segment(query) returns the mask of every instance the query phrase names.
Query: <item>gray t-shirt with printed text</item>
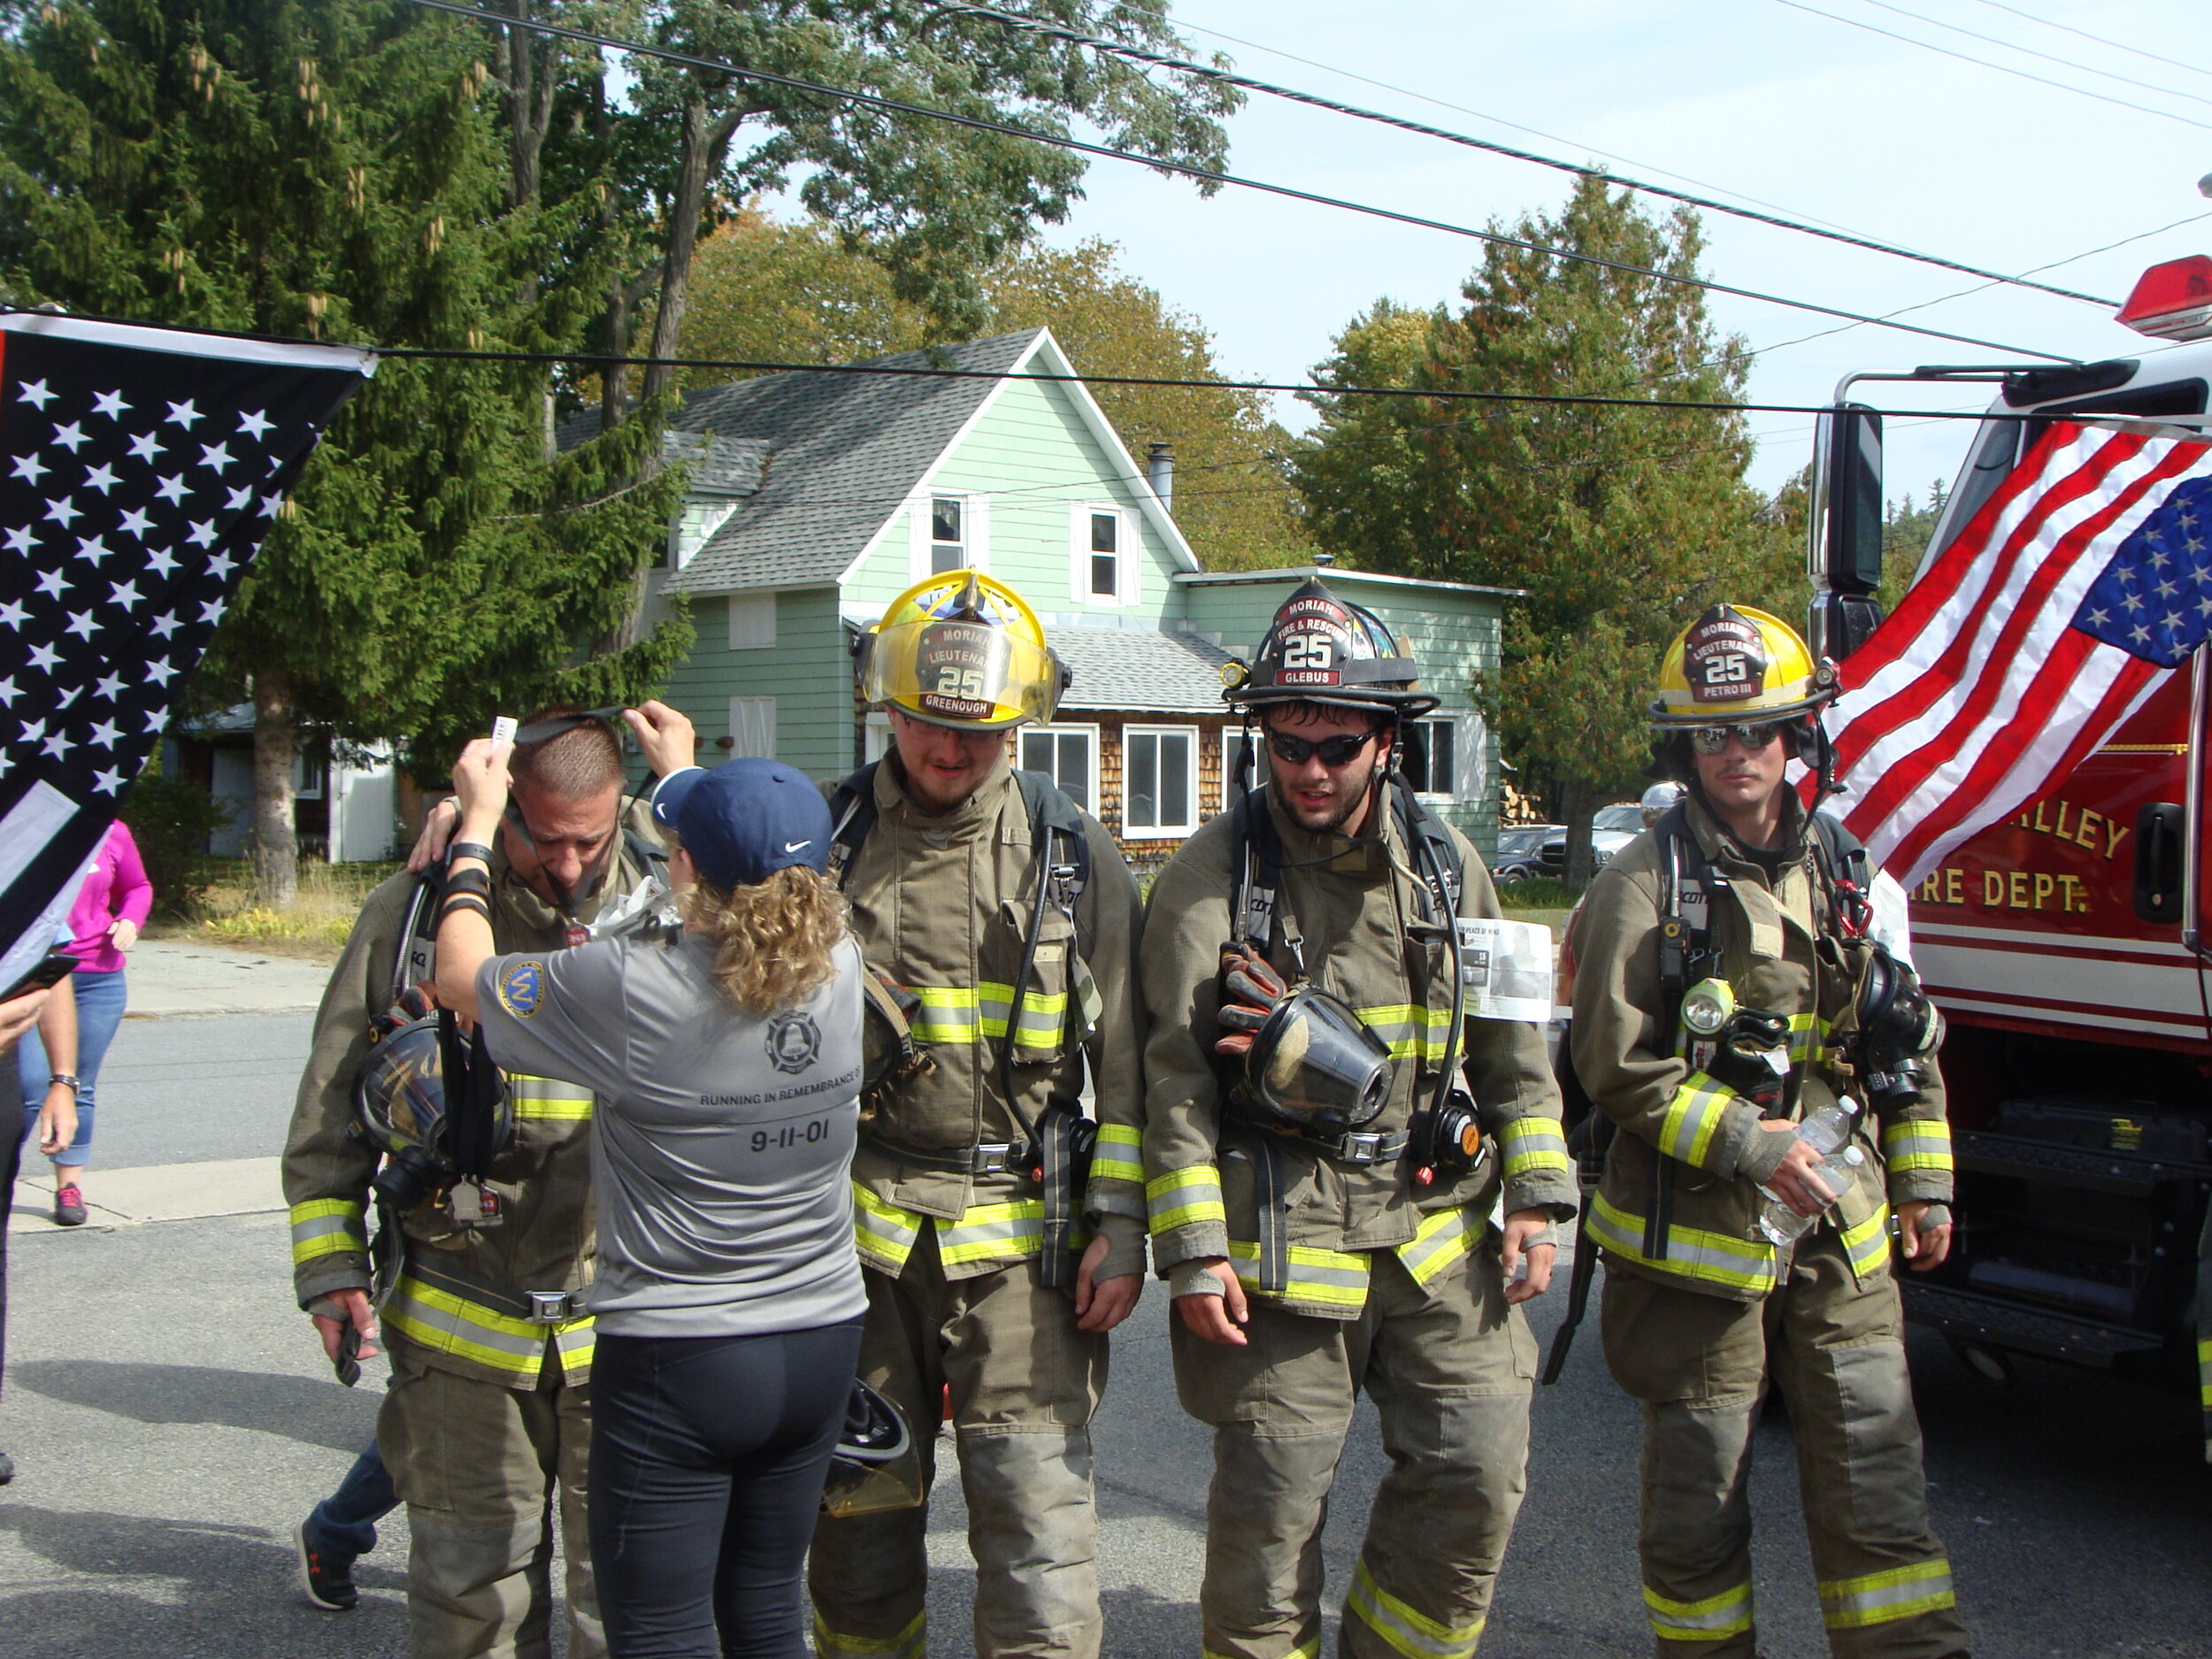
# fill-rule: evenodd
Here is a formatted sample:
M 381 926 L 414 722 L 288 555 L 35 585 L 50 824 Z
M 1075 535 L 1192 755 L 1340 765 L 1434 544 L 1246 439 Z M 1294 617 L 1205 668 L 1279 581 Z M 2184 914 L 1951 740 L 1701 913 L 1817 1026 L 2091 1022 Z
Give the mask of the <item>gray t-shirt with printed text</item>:
M 616 1336 L 715 1337 L 811 1328 L 860 1317 L 866 1299 L 854 1244 L 848 1168 L 855 1148 L 862 1071 L 863 961 L 849 939 L 837 948 L 835 977 L 801 1003 L 764 1016 L 734 1010 L 711 980 L 714 946 L 688 933 L 668 944 L 626 937 L 553 952 L 494 956 L 477 974 L 481 1026 L 489 1054 L 505 1071 L 572 1079 L 595 1092 L 592 1154 L 598 1239 L 596 1277 L 588 1296 L 599 1329 Z

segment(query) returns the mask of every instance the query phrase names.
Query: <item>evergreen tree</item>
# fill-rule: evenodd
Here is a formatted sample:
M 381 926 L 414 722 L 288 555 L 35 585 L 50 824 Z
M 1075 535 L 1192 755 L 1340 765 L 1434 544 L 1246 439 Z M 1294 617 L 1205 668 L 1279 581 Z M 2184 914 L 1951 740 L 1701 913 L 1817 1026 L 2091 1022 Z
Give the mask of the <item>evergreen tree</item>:
M 580 72 L 574 62 L 540 52 L 491 88 L 481 32 L 400 4 L 339 0 L 77 0 L 65 7 L 0 4 L 0 290 L 8 299 L 143 320 L 400 346 L 549 350 L 580 343 L 604 287 L 562 243 L 585 231 L 593 181 L 572 175 L 566 205 L 548 207 L 540 169 L 555 82 Z M 296 877 L 290 779 L 300 722 L 326 723 L 346 739 L 403 738 L 417 775 L 432 776 L 495 711 L 554 697 L 592 703 L 635 696 L 662 680 L 690 640 L 681 618 L 618 655 L 594 657 L 586 647 L 630 614 L 635 571 L 657 553 L 681 480 L 657 473 L 657 440 L 644 425 L 554 459 L 546 372 L 515 363 L 387 358 L 332 427 L 226 618 L 202 675 L 204 695 L 250 687 L 255 719 L 255 875 L 263 898 L 287 901 Z
M 1592 867 L 1587 827 L 1597 806 L 1637 787 L 1646 751 L 1646 713 L 1666 641 L 1714 600 L 1773 600 L 1795 555 L 1784 526 L 1743 478 L 1752 446 L 1740 414 L 1564 403 L 1510 404 L 1314 395 L 1323 420 L 1297 471 L 1316 539 L 1353 565 L 1407 574 L 1522 588 L 1528 596 L 1507 602 L 1502 664 L 1479 688 L 1526 781 L 1569 829 L 1570 879 L 1586 879 Z M 1725 403 L 1739 399 L 1745 369 L 1740 342 L 1721 339 L 1707 319 L 1701 289 L 1495 244 L 1463 287 L 1464 308 L 1420 314 L 1385 303 L 1355 323 L 1316 375 L 1323 386 L 1358 384 Z M 1696 216 L 1682 210 L 1656 221 L 1601 180 L 1584 179 L 1557 217 L 1525 216 L 1506 234 L 1680 276 L 1695 273 L 1702 245 Z

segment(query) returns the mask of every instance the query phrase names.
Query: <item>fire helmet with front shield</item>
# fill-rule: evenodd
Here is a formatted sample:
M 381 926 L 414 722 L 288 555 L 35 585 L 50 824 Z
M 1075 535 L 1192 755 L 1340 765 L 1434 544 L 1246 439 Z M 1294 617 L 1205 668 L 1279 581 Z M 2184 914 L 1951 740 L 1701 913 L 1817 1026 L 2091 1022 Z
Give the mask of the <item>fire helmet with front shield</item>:
M 1225 701 L 1253 710 L 1286 703 L 1304 702 L 1371 710 L 1408 718 L 1433 710 L 1440 699 L 1421 690 L 1417 664 L 1379 616 L 1340 598 L 1317 579 L 1309 579 L 1279 606 L 1250 666 L 1233 662 L 1225 669 Z
M 912 718 L 957 730 L 992 731 L 1049 721 L 1071 677 L 1048 644 L 1038 617 L 1012 588 L 977 571 L 957 570 L 931 576 L 902 594 L 856 645 L 856 676 L 862 698 L 870 704 L 898 709 Z
M 1839 694 L 1839 680 L 1833 662 L 1816 658 L 1796 631 L 1778 618 L 1753 607 L 1716 603 L 1675 637 L 1662 660 L 1657 697 L 1648 707 L 1657 775 L 1686 781 L 1694 776 L 1694 734 L 1702 732 L 1724 739 L 1729 730 L 1780 725 L 1795 754 L 1816 770 L 1824 794 L 1832 787 L 1832 753 L 1819 719 L 1820 710 Z

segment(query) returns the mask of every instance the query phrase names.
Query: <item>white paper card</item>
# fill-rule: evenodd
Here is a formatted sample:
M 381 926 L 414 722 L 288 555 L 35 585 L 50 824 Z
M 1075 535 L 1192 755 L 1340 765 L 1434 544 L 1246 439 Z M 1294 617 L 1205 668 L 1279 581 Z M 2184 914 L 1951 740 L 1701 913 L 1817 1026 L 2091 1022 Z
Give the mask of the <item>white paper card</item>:
M 518 726 L 518 721 L 513 717 L 499 716 L 495 718 L 491 737 L 495 749 L 512 746 Z
M 1490 918 L 1459 918 L 1463 979 L 1467 987 L 1466 1011 L 1471 1017 L 1543 1022 L 1553 1014 L 1555 955 L 1551 930 L 1541 925 Z

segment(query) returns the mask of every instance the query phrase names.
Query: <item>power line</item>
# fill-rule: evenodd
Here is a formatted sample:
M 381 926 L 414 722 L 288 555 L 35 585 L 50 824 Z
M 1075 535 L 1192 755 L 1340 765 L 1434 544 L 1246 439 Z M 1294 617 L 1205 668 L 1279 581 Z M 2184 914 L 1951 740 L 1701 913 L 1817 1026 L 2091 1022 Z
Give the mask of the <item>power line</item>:
M 2052 29 L 2062 31 L 2106 47 L 2165 65 L 2203 75 L 2212 75 L 2212 71 L 2173 58 L 2149 52 L 2070 25 L 2033 14 L 1997 0 L 1977 0 L 1981 4 Z
M 1863 4 L 2007 50 L 2164 96 L 2170 96 L 2212 106 L 2212 99 L 2096 68 L 2075 59 L 2062 58 L 1939 19 L 1883 0 L 1863 0 Z
M 1774 0 L 1778 4 L 2029 81 L 2139 112 L 2168 119 L 2212 133 L 2212 126 L 2176 113 L 2162 111 L 1996 63 L 1871 24 L 1820 10 L 1800 0 Z
M 1589 178 L 1713 211 L 1894 257 L 2113 309 L 2118 301 L 2022 279 L 1841 230 L 1830 229 L 1577 164 L 1208 65 L 1174 58 L 989 6 L 949 0 L 939 10 L 980 17 L 1148 65 L 1201 78 L 1586 178 Z
M 1909 324 L 1886 321 L 1878 317 L 1546 245 L 1460 225 L 1079 140 L 1067 135 L 1041 133 L 1008 123 L 827 85 L 539 20 L 516 18 L 452 0 L 411 0 L 412 4 L 504 27 L 518 28 L 824 96 L 1134 165 L 1195 180 L 1245 188 L 1639 277 L 1999 352 L 2063 363 L 2079 361 L 2067 356 Z

